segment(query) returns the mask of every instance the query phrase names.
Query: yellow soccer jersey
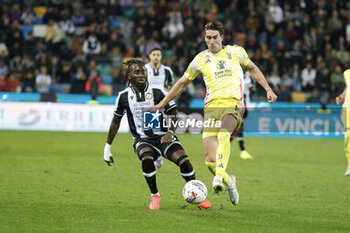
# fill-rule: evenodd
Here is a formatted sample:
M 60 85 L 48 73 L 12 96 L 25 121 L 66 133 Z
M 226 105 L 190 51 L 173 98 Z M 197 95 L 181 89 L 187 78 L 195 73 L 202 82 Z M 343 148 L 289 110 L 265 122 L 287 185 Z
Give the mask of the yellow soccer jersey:
M 343 107 L 350 107 L 350 69 L 348 69 L 344 71 L 344 76 L 346 87 L 346 96 L 344 102 Z
M 189 80 L 194 80 L 201 72 L 206 86 L 206 93 L 205 104 L 217 99 L 235 99 L 239 101 L 243 100 L 244 81 L 243 80 L 243 72 L 241 65 L 245 66 L 249 64 L 250 60 L 247 53 L 244 48 L 235 45 L 235 46 L 228 45 L 223 47 L 223 49 L 217 53 L 212 53 L 208 50 L 203 51 L 196 56 L 186 70 L 185 75 Z

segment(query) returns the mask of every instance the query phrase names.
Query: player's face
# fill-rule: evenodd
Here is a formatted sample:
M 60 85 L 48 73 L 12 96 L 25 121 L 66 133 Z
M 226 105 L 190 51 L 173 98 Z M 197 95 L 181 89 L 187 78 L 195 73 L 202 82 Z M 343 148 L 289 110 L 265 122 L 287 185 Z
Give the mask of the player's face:
M 151 52 L 149 56 L 149 58 L 151 62 L 151 63 L 155 64 L 159 64 L 161 62 L 162 56 L 161 51 L 159 50 L 155 50 Z
M 222 48 L 222 41 L 223 39 L 219 32 L 220 31 L 214 30 L 206 30 L 205 35 L 205 41 L 210 52 L 215 53 L 219 52 Z
M 138 88 L 139 89 L 143 89 L 144 85 L 146 84 L 147 78 L 146 74 L 146 70 L 143 64 L 134 64 L 128 76 L 129 81 L 130 81 L 133 86 Z

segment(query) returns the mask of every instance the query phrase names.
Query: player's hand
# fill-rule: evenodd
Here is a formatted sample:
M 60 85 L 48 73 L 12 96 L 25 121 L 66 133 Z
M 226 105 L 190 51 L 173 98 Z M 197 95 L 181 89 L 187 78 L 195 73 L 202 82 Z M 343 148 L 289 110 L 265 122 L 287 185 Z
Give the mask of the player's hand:
M 114 161 L 112 154 L 110 150 L 111 149 L 111 145 L 107 143 L 106 144 L 104 150 L 104 160 L 108 165 L 109 166 L 113 166 L 111 165 L 115 162 Z
M 277 99 L 277 95 L 271 90 L 273 89 L 269 89 L 266 94 L 267 95 L 267 99 L 269 103 L 272 103 L 276 101 Z
M 171 144 L 172 143 L 173 133 L 170 131 L 168 131 L 161 139 L 161 143 L 166 145 L 167 146 Z
M 337 96 L 335 100 L 336 100 L 336 104 L 338 105 L 342 103 L 344 98 L 343 95 L 338 95 L 340 96 Z
M 155 105 L 151 107 L 148 109 L 146 110 L 149 111 L 160 111 L 164 108 L 159 104 L 158 104 L 156 105 Z

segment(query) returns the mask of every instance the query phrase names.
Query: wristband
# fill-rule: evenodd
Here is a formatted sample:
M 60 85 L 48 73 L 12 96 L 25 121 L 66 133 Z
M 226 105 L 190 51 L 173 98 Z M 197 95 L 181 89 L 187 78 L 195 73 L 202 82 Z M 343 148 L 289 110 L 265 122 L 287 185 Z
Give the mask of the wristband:
M 111 149 L 111 145 L 107 143 L 105 145 L 105 151 L 106 149 L 110 150 Z

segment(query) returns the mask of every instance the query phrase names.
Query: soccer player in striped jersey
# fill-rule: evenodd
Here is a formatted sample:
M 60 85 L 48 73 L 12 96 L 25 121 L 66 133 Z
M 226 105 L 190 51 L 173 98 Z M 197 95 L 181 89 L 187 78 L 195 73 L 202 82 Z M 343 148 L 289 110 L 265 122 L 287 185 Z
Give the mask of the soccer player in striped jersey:
M 344 124 L 345 132 L 344 144 L 345 150 L 345 154 L 348 162 L 348 166 L 346 171 L 344 175 L 346 176 L 350 176 L 350 125 L 347 123 L 350 122 L 350 97 L 349 99 L 350 93 L 350 69 L 346 69 L 344 73 L 344 76 L 346 87 L 342 94 L 341 94 L 337 97 L 336 98 L 336 103 L 339 104 L 344 101 L 341 116 Z
M 157 88 L 168 90 L 168 88 L 170 88 L 173 81 L 173 72 L 170 67 L 161 64 L 162 58 L 162 49 L 158 47 L 156 47 L 150 50 L 149 58 L 150 62 L 145 65 L 145 67 L 147 71 L 147 77 L 148 83 L 152 86 L 159 87 Z M 155 163 L 158 168 L 162 167 L 163 161 L 162 156 L 159 156 Z
M 162 59 L 162 49 L 158 47 L 154 47 L 150 52 L 149 57 L 150 62 L 145 65 L 145 67 L 147 71 L 147 79 L 150 85 L 155 86 L 159 88 L 163 88 L 167 90 L 171 87 L 173 80 L 173 72 L 171 68 L 162 64 L 161 65 Z
M 134 142 L 133 146 L 135 152 L 142 164 L 142 171 L 151 192 L 151 202 L 149 206 L 150 209 L 160 209 L 160 195 L 158 191 L 156 180 L 156 171 L 154 161 L 161 155 L 176 164 L 180 169 L 181 175 L 186 182 L 195 179 L 195 173 L 190 161 L 177 137 L 172 133 L 175 129 L 173 123 L 169 128 L 162 124 L 162 119 L 168 115 L 174 120 L 176 119 L 177 111 L 175 102 L 171 101 L 160 111 L 155 113 L 145 111 L 163 99 L 166 94 L 165 90 L 150 86 L 147 81 L 146 70 L 142 60 L 132 59 L 125 63 L 128 66 L 126 75 L 130 84 L 124 91 L 120 92 L 116 100 L 114 111 L 114 116 L 112 120 L 104 150 L 104 160 L 110 166 L 115 162 L 111 153 L 111 145 L 118 131 L 122 117 L 126 113 L 130 130 L 133 136 Z M 202 208 L 209 208 L 211 205 L 210 201 L 206 200 L 199 204 Z M 148 127 L 145 122 L 145 115 L 150 116 L 148 124 L 157 124 L 157 128 Z
M 226 171 L 230 154 L 230 135 L 238 130 L 242 122 L 242 117 L 244 112 L 243 95 L 243 72 L 242 67 L 248 70 L 252 76 L 266 91 L 267 98 L 268 102 L 275 102 L 277 97 L 270 87 L 261 71 L 249 58 L 244 48 L 240 46 L 222 45 L 224 29 L 223 25 L 219 21 L 215 20 L 205 25 L 205 41 L 208 49 L 201 52 L 195 57 L 188 67 L 185 73 L 174 85 L 162 101 L 152 109 L 161 109 L 182 92 L 186 86 L 200 74 L 202 75 L 206 86 L 206 92 L 204 114 L 205 120 L 212 119 L 219 120 L 222 126 L 215 128 L 204 128 L 202 139 L 205 156 L 205 163 L 214 176 L 212 187 L 214 193 L 219 193 L 224 190 L 226 185 L 230 199 L 233 204 L 238 204 L 239 200 L 239 195 L 236 186 L 236 177 L 233 175 L 229 175 Z

